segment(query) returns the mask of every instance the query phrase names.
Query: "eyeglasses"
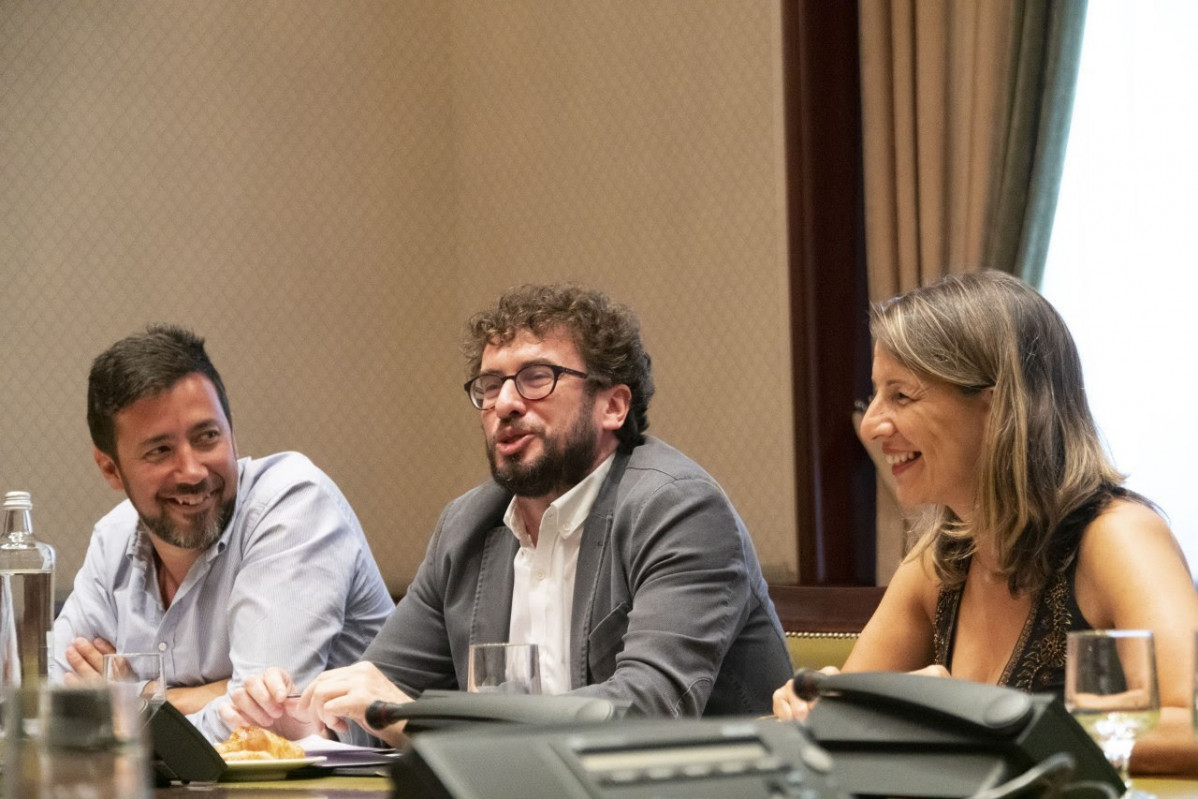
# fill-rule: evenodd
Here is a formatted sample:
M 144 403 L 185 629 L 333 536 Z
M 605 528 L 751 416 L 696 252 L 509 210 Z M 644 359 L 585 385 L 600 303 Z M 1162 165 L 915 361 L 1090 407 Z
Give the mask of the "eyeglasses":
M 504 383 L 509 379 L 513 380 L 518 394 L 526 400 L 540 400 L 552 394 L 556 387 L 559 378 L 563 375 L 570 375 L 588 380 L 589 374 L 565 367 L 551 364 L 528 364 L 514 374 L 506 375 L 488 373 L 480 375 L 465 383 L 464 388 L 476 409 L 486 410 L 494 407 Z

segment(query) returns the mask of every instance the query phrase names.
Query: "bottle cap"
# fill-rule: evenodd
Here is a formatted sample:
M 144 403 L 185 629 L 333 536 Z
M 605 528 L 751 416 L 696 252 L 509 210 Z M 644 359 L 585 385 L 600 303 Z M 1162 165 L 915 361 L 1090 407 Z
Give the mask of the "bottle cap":
M 30 492 L 24 491 L 10 491 L 5 494 L 4 507 L 7 510 L 32 510 L 32 504 Z

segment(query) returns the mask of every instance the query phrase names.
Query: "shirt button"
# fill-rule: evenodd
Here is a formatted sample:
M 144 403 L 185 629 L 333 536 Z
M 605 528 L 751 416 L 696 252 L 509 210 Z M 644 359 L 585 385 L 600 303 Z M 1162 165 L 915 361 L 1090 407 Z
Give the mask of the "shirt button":
M 539 582 L 545 580 L 545 572 L 542 570 L 537 570 L 534 575 L 535 580 Z
M 158 650 L 161 652 L 165 652 L 167 649 L 167 644 L 164 642 L 159 642 L 158 646 Z

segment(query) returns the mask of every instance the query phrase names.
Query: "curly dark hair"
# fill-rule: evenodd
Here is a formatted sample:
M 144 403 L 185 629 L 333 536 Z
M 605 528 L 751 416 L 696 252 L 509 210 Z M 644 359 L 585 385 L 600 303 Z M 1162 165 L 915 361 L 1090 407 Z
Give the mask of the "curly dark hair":
M 467 360 L 469 377 L 478 375 L 485 346 L 507 344 L 520 331 L 527 330 L 541 337 L 558 328 L 568 330 L 592 379 L 606 385 L 627 385 L 632 393 L 629 415 L 617 433 L 621 448 L 626 451 L 644 442 L 644 435 L 649 425 L 647 410 L 655 390 L 650 359 L 643 346 L 638 319 L 629 307 L 611 301 L 604 293 L 573 284 L 529 285 L 512 288 L 500 298 L 495 306 L 475 314 L 467 322 L 462 349 Z
M 92 440 L 97 449 L 117 461 L 114 417 L 116 413 L 143 398 L 161 393 L 189 374 L 200 373 L 213 383 L 227 420 L 232 426 L 232 416 L 225 388 L 219 374 L 206 353 L 204 339 L 181 327 L 170 325 L 152 325 L 143 332 L 129 336 L 117 342 L 94 360 L 90 371 L 87 404 L 87 421 Z

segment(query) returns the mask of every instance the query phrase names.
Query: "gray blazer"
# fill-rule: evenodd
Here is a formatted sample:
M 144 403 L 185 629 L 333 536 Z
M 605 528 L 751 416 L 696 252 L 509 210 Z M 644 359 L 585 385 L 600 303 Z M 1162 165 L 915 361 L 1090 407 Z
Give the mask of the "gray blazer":
M 698 716 L 702 714 L 758 714 L 770 712 L 772 692 L 792 675 L 784 639 L 748 532 L 721 488 L 701 467 L 662 441 L 650 438 L 630 454 L 618 453 L 585 525 L 578 559 L 572 614 L 570 655 L 572 692 L 630 702 L 634 711 L 657 716 Z M 465 689 L 469 643 L 507 641 L 513 586 L 513 561 L 519 544 L 501 520 L 512 496 L 491 481 L 454 500 L 443 512 L 412 585 L 363 657 L 410 695 L 432 688 Z

